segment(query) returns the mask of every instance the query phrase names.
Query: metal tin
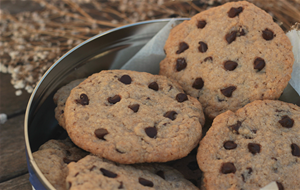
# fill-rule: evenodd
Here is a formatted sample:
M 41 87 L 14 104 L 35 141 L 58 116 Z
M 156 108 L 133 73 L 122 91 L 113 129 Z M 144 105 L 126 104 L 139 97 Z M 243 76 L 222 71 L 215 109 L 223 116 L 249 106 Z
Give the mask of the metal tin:
M 27 163 L 30 176 L 30 181 L 34 189 L 55 189 L 43 175 L 37 166 L 33 158 L 32 153 L 36 151 L 42 144 L 51 139 L 64 139 L 67 135 L 65 131 L 58 124 L 54 116 L 54 112 L 55 106 L 53 100 L 54 93 L 62 86 L 75 79 L 86 77 L 94 73 L 109 69 L 119 69 L 131 58 L 164 26 L 172 19 L 163 19 L 141 22 L 117 28 L 111 30 L 93 37 L 77 46 L 60 58 L 57 62 L 52 65 L 39 82 L 33 92 L 28 103 L 25 118 L 24 128 L 26 151 Z M 300 97 L 289 84 L 281 96 L 281 100 L 294 103 L 300 106 Z M 180 21 L 187 20 L 185 18 L 181 19 L 175 19 Z
M 55 189 L 43 175 L 33 159 L 32 153 L 36 151 L 42 144 L 51 139 L 62 139 L 67 136 L 66 132 L 59 126 L 54 116 L 54 110 L 56 106 L 53 102 L 53 95 L 60 87 L 75 79 L 86 77 L 94 73 L 109 69 L 119 69 L 134 55 L 162 28 L 172 19 L 160 19 L 136 23 L 113 29 L 101 34 L 97 35 L 75 47 L 63 56 L 49 68 L 37 85 L 32 94 L 29 100 L 26 111 L 24 125 L 27 163 L 30 176 L 30 181 L 34 189 Z M 181 21 L 185 18 L 175 20 Z

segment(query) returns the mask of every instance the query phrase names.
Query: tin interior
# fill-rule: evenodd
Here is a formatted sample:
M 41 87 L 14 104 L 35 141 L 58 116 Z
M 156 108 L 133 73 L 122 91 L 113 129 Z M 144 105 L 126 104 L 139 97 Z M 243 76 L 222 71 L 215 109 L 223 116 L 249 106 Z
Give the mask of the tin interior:
M 25 140 L 28 159 L 31 168 L 35 172 L 39 179 L 47 189 L 52 189 L 51 184 L 45 179 L 33 160 L 32 153 L 37 150 L 44 143 L 50 139 L 64 139 L 67 135 L 64 129 L 59 126 L 54 116 L 54 110 L 56 106 L 53 102 L 53 95 L 60 87 L 75 79 L 86 77 L 101 70 L 114 69 L 119 69 L 149 41 L 170 19 L 157 20 L 142 22 L 114 29 L 102 34 L 96 36 L 88 40 L 74 48 L 62 57 L 45 73 L 32 94 L 27 107 L 25 118 Z M 280 99 L 284 101 L 294 103 L 300 106 L 300 97 L 290 85 L 288 85 Z M 179 20 L 186 20 L 184 19 L 176 19 Z

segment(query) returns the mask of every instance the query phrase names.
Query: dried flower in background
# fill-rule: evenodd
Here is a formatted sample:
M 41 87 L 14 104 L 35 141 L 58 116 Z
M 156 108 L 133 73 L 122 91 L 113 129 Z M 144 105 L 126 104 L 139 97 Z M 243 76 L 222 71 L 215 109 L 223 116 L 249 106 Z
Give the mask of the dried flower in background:
M 12 78 L 11 82 L 16 90 L 16 95 L 20 95 L 24 89 L 29 93 L 32 92 L 36 84 L 41 78 L 45 71 L 60 57 L 69 50 L 90 37 L 115 27 L 146 20 L 175 17 L 190 17 L 197 13 L 210 8 L 231 1 L 229 0 L 121 0 L 35 0 L 11 1 L 5 0 L 1 2 L 0 13 L 0 72 L 5 73 L 10 73 Z M 299 0 L 248 0 L 262 8 L 272 15 L 275 21 L 286 31 L 296 22 L 300 22 L 300 4 Z

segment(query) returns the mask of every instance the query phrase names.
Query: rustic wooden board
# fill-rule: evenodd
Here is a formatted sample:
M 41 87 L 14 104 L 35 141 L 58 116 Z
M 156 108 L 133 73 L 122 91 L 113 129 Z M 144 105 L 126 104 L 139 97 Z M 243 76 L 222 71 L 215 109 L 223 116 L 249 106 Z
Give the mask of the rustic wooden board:
M 2 183 L 0 183 L 0 189 L 5 190 L 32 190 L 32 187 L 29 181 L 29 173 L 25 174 L 15 178 Z
M 13 178 L 21 175 L 27 173 L 27 169 L 25 149 L 25 144 L 23 128 L 24 114 L 11 119 L 10 119 L 4 124 L 0 124 L 0 183 Z
M 24 90 L 21 96 L 16 96 L 15 93 L 16 89 L 10 84 L 11 77 L 10 74 L 6 74 L 0 73 L 0 113 L 4 113 L 8 115 L 11 115 L 17 112 L 20 112 L 25 111 L 28 101 L 30 97 L 30 94 L 25 91 Z

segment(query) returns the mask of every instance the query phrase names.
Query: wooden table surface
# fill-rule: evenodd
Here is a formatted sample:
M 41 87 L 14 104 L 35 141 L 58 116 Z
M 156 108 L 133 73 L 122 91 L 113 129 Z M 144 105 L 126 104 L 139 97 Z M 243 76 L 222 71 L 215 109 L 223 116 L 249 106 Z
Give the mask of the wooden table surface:
M 15 96 L 16 89 L 11 85 L 11 74 L 5 74 L 0 72 L 0 113 L 4 113 L 8 115 L 8 120 L 4 124 L 0 124 L 0 190 L 31 190 L 32 187 L 29 181 L 29 175 L 27 167 L 25 149 L 24 126 L 25 110 L 30 96 L 31 95 L 24 90 L 21 96 Z M 22 2 L 16 3 L 12 0 L 10 5 L 10 1 L 0 1 L 1 9 L 8 9 L 12 13 L 16 13 L 26 9 L 30 9 L 30 3 L 26 2 Z
M 6 113 L 10 118 L 4 124 L 0 124 L 0 190 L 15 190 L 19 189 L 26 190 L 32 189 L 29 180 L 29 176 L 27 168 L 25 152 L 24 127 L 24 119 L 26 106 L 30 96 L 27 92 L 23 92 L 22 96 L 16 96 L 14 91 L 16 91 L 10 83 L 11 78 L 10 74 L 6 74 L 0 73 L 0 113 Z

